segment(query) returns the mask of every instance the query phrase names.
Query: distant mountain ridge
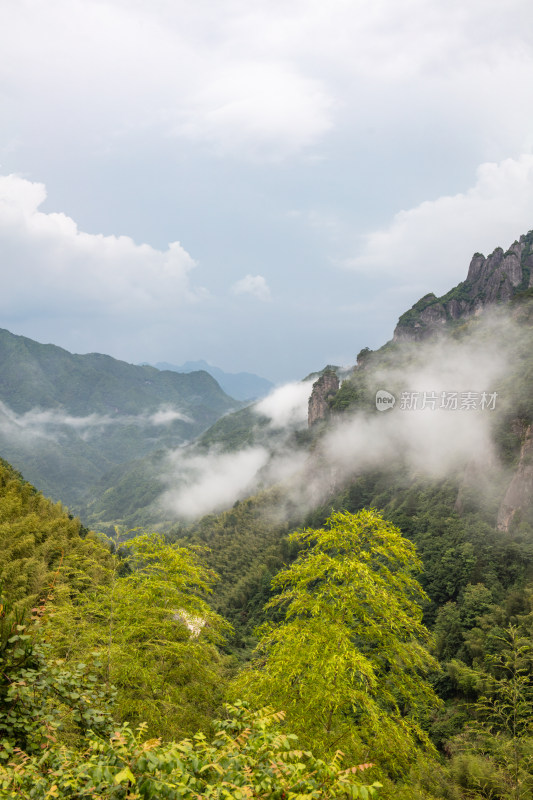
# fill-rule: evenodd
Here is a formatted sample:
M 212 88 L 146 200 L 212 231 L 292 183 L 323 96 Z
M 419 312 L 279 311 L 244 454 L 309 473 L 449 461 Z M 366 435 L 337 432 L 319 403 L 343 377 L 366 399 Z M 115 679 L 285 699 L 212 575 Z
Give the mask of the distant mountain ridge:
M 238 403 L 225 394 L 214 378 L 205 371 L 183 374 L 134 365 L 97 353 L 77 355 L 51 344 L 42 344 L 0 328 L 0 453 L 35 485 L 53 498 L 75 505 L 85 497 L 90 486 L 99 480 L 103 473 L 122 463 L 145 456 L 158 449 L 176 447 L 196 437 L 226 413 L 239 407 Z
M 243 401 L 251 401 L 259 399 L 267 395 L 274 386 L 272 382 L 255 374 L 246 372 L 228 373 L 217 367 L 210 364 L 204 360 L 188 361 L 179 366 L 166 362 L 158 362 L 154 365 L 157 369 L 173 371 L 179 373 L 190 373 L 200 370 L 206 371 L 215 378 L 224 391 L 231 397 Z

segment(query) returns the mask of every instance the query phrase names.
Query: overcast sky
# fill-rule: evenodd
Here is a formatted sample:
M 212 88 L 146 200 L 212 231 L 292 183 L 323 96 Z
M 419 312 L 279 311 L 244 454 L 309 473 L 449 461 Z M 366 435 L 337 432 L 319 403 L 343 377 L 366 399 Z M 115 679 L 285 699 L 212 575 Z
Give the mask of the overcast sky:
M 488 253 L 533 228 L 533 5 L 528 0 L 167 0 L 0 0 L 0 327 L 77 352 L 100 351 L 132 362 L 206 360 L 228 371 L 252 370 L 277 382 L 300 377 L 329 363 L 350 364 L 363 346 L 377 347 L 391 338 L 398 316 L 427 291 L 442 294 L 465 277 L 473 251 Z

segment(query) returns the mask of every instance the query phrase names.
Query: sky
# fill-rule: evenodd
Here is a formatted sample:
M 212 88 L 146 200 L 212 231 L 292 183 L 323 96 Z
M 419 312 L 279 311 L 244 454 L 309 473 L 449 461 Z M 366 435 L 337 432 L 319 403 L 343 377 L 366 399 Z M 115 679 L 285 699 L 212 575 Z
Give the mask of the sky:
M 301 378 L 327 364 L 351 365 L 362 347 L 377 348 L 391 338 L 398 316 L 429 290 L 441 295 L 466 277 L 471 254 L 508 246 L 533 227 L 533 7 L 530 0 L 321 0 L 1 0 L 0 54 L 0 328 L 79 353 L 100 351 L 133 363 L 203 359 L 230 372 L 251 371 L 280 383 Z

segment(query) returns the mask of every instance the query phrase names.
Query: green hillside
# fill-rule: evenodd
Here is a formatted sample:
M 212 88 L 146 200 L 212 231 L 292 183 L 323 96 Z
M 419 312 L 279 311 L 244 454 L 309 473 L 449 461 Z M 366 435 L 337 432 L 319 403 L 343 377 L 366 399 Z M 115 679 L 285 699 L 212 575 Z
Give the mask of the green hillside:
M 47 384 L 48 417 L 32 406 L 4 413 L 1 430 L 19 428 L 19 455 L 41 435 L 40 468 L 52 480 L 82 453 L 86 471 L 107 462 L 85 498 L 87 515 L 115 538 L 108 544 L 37 492 L 6 462 L 0 464 L 1 607 L 0 788 L 9 800 L 98 797 L 102 800 L 216 797 L 417 800 L 533 800 L 533 302 L 529 289 L 530 235 L 505 252 L 473 257 L 467 301 L 452 295 L 435 317 L 425 301 L 395 339 L 374 352 L 365 347 L 339 387 L 331 370 L 313 386 L 313 418 L 308 428 L 301 415 L 287 414 L 287 397 L 276 400 L 275 422 L 252 407 L 228 413 L 172 454 L 152 430 L 169 422 L 146 423 L 148 413 L 162 412 L 163 384 L 153 405 L 105 407 L 101 397 L 113 398 L 113 360 L 101 357 L 104 366 L 94 412 L 114 421 L 80 425 L 81 406 L 62 406 L 52 381 Z M 242 494 L 224 510 L 191 520 L 159 502 L 162 490 L 208 493 L 231 483 Z M 240 480 L 254 468 L 255 492 L 243 498 Z M 496 300 L 488 306 L 473 290 L 483 284 Z M 194 416 L 194 401 L 188 398 L 178 410 Z M 126 528 L 156 524 L 156 535 Z M 75 424 L 52 415 L 57 411 L 78 416 Z M 121 364 L 116 375 L 136 376 Z M 260 453 L 257 461 L 241 460 L 248 453 Z M 16 369 L 5 384 L 11 391 Z
M 214 379 L 204 371 L 183 374 L 169 371 L 161 371 L 151 366 L 136 366 L 99 353 L 77 355 L 51 344 L 41 344 L 22 336 L 16 336 L 5 330 L 0 330 L 0 399 L 19 415 L 37 408 L 56 408 L 76 416 L 95 414 L 132 415 L 157 411 L 161 406 L 176 405 L 185 414 L 191 413 L 193 426 L 202 426 L 234 407 L 235 403 L 222 391 Z
M 182 374 L 133 365 L 99 354 L 75 355 L 53 345 L 44 345 L 1 329 L 0 334 L 0 447 L 5 457 L 46 493 L 78 509 L 91 495 L 90 487 L 115 466 L 140 458 L 162 448 L 174 448 L 195 437 L 238 404 L 224 393 L 213 378 L 205 372 Z
M 45 498 L 4 461 L 0 465 L 0 586 L 0 668 L 0 792 L 5 799 L 96 796 L 106 800 L 127 799 L 136 785 L 142 798 L 165 797 L 225 796 L 228 779 L 240 787 L 263 786 L 258 798 L 302 789 L 318 800 L 339 797 L 423 800 L 512 800 L 529 797 L 532 786 L 531 749 L 533 546 L 530 527 L 521 524 L 504 535 L 494 527 L 490 510 L 455 508 L 458 485 L 453 481 L 406 480 L 391 472 L 366 473 L 301 522 L 311 527 L 298 530 L 298 512 L 280 488 L 249 499 L 220 515 L 206 517 L 190 528 L 175 529 L 176 545 L 156 535 L 138 536 L 116 552 Z M 257 710 L 267 702 L 286 712 L 284 727 L 268 730 L 283 719 Z M 360 510 L 372 504 L 385 508 L 383 514 Z M 201 619 L 200 633 L 188 626 Z M 296 730 L 301 744 L 286 736 Z M 335 755 L 342 740 L 345 757 Z M 221 580 L 213 586 L 213 566 Z M 215 589 L 208 607 L 206 590 Z M 223 711 L 224 698 L 235 704 Z

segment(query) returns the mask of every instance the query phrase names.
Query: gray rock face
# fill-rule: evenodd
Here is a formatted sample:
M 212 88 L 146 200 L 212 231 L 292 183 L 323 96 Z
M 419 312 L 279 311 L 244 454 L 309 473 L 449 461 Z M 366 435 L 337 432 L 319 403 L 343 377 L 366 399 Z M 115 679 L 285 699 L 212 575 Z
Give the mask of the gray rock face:
M 530 508 L 533 497 L 533 432 L 532 427 L 528 425 L 523 442 L 518 467 L 509 485 L 499 510 L 497 523 L 499 530 L 508 531 L 513 520 L 517 513 Z
M 487 259 L 479 256 L 474 256 L 469 271 L 466 283 L 468 284 L 473 297 L 478 297 L 484 304 L 508 300 L 512 297 L 514 289 L 521 284 L 523 276 L 523 269 L 521 261 L 525 245 L 525 236 L 519 242 L 515 242 L 505 255 L 501 248 L 497 248 Z
M 308 405 L 308 426 L 310 427 L 316 422 L 329 416 L 329 407 L 328 400 L 339 390 L 339 380 L 334 371 L 327 369 L 313 385 L 312 391 Z
M 498 303 L 506 303 L 517 293 L 533 286 L 533 230 L 526 235 L 522 236 L 505 253 L 500 246 L 488 257 L 475 253 L 470 264 L 466 280 L 439 299 L 431 293 L 422 298 L 407 312 L 400 318 L 393 337 L 395 341 L 410 340 L 418 341 L 439 333 L 449 322 L 481 313 L 486 306 Z

